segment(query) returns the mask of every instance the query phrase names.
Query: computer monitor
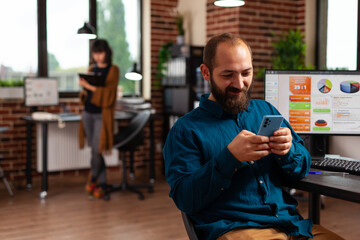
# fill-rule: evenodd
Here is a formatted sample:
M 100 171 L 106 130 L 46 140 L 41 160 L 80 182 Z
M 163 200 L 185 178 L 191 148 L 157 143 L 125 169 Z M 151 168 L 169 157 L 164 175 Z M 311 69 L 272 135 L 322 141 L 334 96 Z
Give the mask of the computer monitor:
M 56 78 L 36 77 L 24 77 L 24 94 L 25 106 L 31 107 L 44 106 L 54 106 L 59 104 L 58 82 Z
M 330 135 L 360 135 L 360 71 L 309 71 L 265 70 L 265 100 L 273 104 L 289 122 L 294 130 L 299 134 Z

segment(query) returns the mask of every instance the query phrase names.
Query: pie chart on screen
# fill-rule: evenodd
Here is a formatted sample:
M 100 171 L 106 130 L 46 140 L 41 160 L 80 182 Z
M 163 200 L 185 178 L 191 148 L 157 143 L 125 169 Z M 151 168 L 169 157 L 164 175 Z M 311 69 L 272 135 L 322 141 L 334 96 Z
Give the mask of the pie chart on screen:
M 324 120 L 322 119 L 320 119 L 316 121 L 315 124 L 317 126 L 322 127 L 327 126 L 327 122 Z
M 353 81 L 345 81 L 341 82 L 340 86 L 340 90 L 345 93 L 355 93 L 359 91 L 360 86 L 359 82 Z
M 320 92 L 323 93 L 327 93 L 331 91 L 332 87 L 332 82 L 330 80 L 326 79 L 321 79 L 317 84 L 317 86 Z

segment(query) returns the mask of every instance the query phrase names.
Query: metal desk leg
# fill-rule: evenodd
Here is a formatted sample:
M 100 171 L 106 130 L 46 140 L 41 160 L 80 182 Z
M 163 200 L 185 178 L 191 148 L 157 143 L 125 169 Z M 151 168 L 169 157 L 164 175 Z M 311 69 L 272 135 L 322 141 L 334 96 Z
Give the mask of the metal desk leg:
M 313 193 L 309 193 L 309 218 L 311 218 L 314 224 L 320 224 L 320 213 L 321 205 L 320 194 Z
M 154 122 L 153 117 L 150 117 L 150 184 L 154 184 L 155 180 L 155 165 L 154 160 L 155 162 L 155 158 L 154 156 L 155 152 L 154 150 L 155 146 L 154 141 L 155 143 L 154 136 Z
M 32 188 L 32 126 L 33 124 L 29 121 L 27 121 L 26 126 L 27 141 L 27 145 L 26 150 L 27 148 L 27 155 L 26 153 L 27 158 L 26 163 L 26 175 L 27 187 L 30 191 Z
M 47 155 L 48 157 L 47 150 L 47 143 L 48 127 L 48 123 L 44 122 L 42 124 L 42 166 L 42 192 L 40 192 L 40 198 L 43 199 L 47 196 L 48 186 L 48 180 L 47 161 Z

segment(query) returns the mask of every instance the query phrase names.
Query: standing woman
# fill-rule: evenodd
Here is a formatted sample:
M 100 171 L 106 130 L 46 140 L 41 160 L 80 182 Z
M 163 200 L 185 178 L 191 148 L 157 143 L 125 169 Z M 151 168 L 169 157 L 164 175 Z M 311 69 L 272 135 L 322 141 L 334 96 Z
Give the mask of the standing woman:
M 97 75 L 101 75 L 102 84 L 96 84 L 102 86 L 95 86 L 90 84 L 83 78 L 79 78 L 79 84 L 84 89 L 80 94 L 81 103 L 85 106 L 79 128 L 79 140 L 80 148 L 84 148 L 84 142 L 85 136 L 91 149 L 91 178 L 85 187 L 88 194 L 97 198 L 108 198 L 106 191 L 106 169 L 103 154 L 111 151 L 113 144 L 113 132 L 114 112 L 116 101 L 117 88 L 120 71 L 118 67 L 112 64 L 112 51 L 106 40 L 98 39 L 93 42 L 91 49 L 91 63 L 89 71 Z

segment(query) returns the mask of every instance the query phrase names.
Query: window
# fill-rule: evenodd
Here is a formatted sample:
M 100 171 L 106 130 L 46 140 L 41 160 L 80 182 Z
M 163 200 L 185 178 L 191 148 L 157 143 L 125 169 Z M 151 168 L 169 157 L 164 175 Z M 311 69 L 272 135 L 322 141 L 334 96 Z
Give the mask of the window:
M 13 1 L 0 1 L 0 27 L 3 35 L 9 37 L 2 37 L 0 48 L 0 79 L 21 79 L 25 76 L 38 76 L 38 59 L 45 59 L 44 57 L 38 58 L 38 45 L 47 46 L 47 66 L 42 66 L 46 71 L 45 75 L 58 78 L 60 92 L 76 92 L 80 90 L 78 83 L 78 73 L 87 71 L 89 64 L 89 40 L 77 37 L 77 31 L 85 22 L 89 22 L 89 2 L 97 4 L 97 28 L 98 38 L 105 38 L 113 49 L 113 63 L 119 66 L 121 70 L 120 82 L 124 95 L 141 95 L 141 81 L 126 80 L 124 76 L 136 62 L 137 70 L 141 71 L 141 6 L 142 0 L 63 0 L 13 0 Z M 46 3 L 46 41 L 38 42 L 37 10 Z
M 33 76 L 37 75 L 38 68 L 37 65 L 38 60 L 37 53 L 37 0 L 29 0 L 25 1 L 21 0 L 15 0 L 11 1 L 0 1 L 0 27 L 1 31 L 0 58 L 0 80 L 21 80 L 26 76 Z
M 88 22 L 89 18 L 89 0 L 79 0 L 75 1 L 71 0 L 52 0 L 47 2 L 47 31 L 48 61 L 48 75 L 51 77 L 55 77 L 58 79 L 59 87 L 59 91 L 64 92 L 68 92 L 79 91 L 80 88 L 78 84 L 78 73 L 87 71 L 89 64 L 89 40 L 77 37 L 77 31 L 84 23 L 84 21 Z
M 328 0 L 328 11 L 327 34 L 326 67 L 329 69 L 337 69 L 356 70 L 357 58 L 357 36 L 358 0 L 350 0 L 344 1 L 332 0 Z
M 141 81 L 133 81 L 127 80 L 124 76 L 126 72 L 128 72 L 133 65 L 133 63 L 137 63 L 137 69 L 141 70 L 141 4 L 141 0 L 97 0 L 97 30 L 98 38 L 106 39 L 109 43 L 113 51 L 113 63 L 121 68 L 121 73 L 120 81 L 119 85 L 122 86 L 124 95 L 139 95 L 141 91 Z

